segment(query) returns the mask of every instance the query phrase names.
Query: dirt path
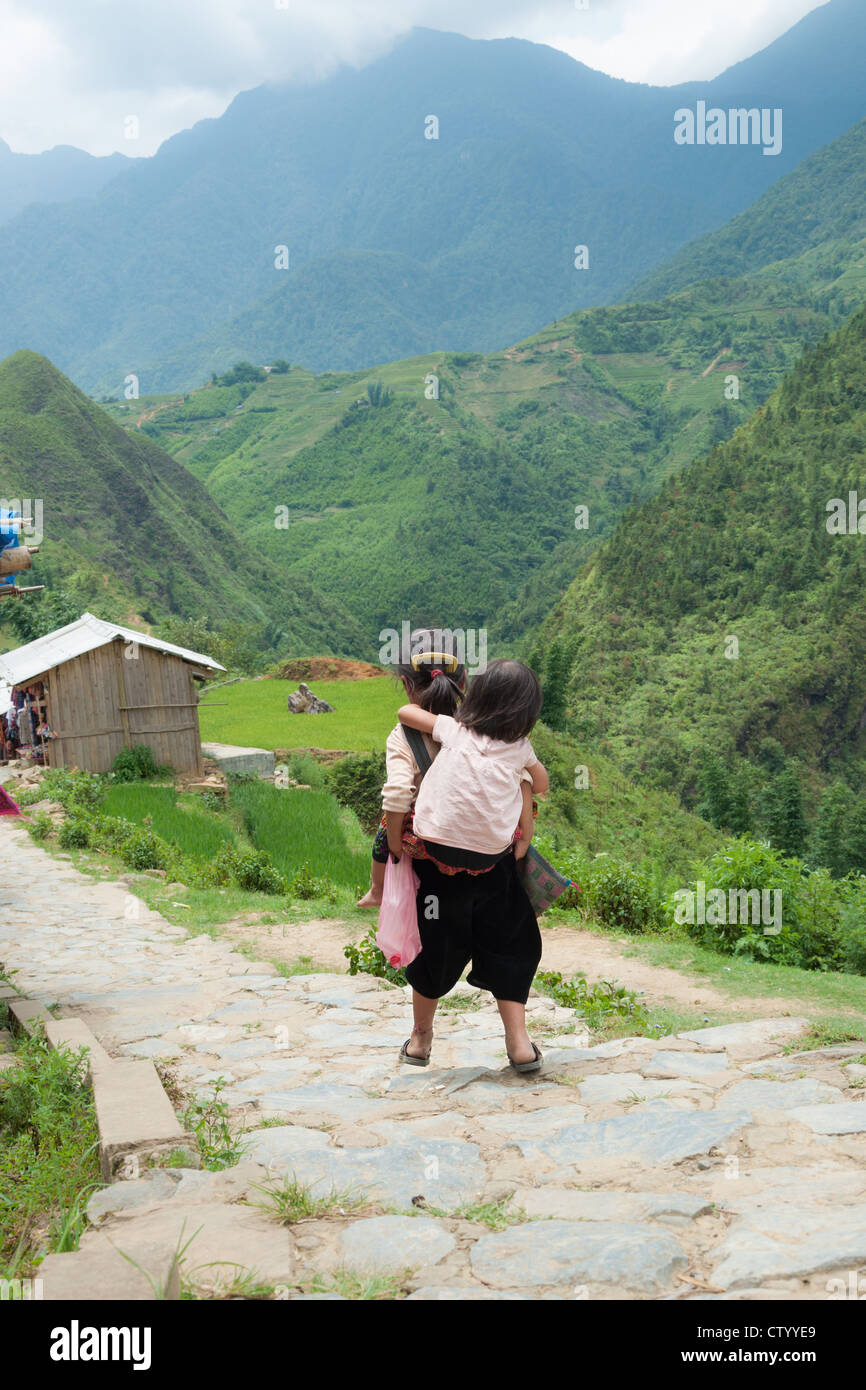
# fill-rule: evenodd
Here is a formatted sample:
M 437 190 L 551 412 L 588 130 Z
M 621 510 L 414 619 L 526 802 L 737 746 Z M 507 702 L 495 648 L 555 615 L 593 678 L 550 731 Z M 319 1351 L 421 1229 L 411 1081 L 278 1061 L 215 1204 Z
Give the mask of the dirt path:
M 667 967 L 658 966 L 624 953 L 620 942 L 596 934 L 563 926 L 543 929 L 544 954 L 541 967 L 568 976 L 582 971 L 593 982 L 609 978 L 641 994 L 651 1007 L 704 1008 L 758 1017 L 785 1016 L 796 1010 L 788 997 L 732 997 L 695 975 Z M 367 928 L 363 925 L 330 919 L 316 919 L 298 923 L 267 925 L 247 915 L 221 926 L 220 934 L 237 946 L 251 948 L 276 963 L 294 964 L 304 956 L 328 971 L 344 972 L 347 964 L 342 950 L 347 942 L 360 940 Z M 369 924 L 375 925 L 375 914 L 370 914 Z

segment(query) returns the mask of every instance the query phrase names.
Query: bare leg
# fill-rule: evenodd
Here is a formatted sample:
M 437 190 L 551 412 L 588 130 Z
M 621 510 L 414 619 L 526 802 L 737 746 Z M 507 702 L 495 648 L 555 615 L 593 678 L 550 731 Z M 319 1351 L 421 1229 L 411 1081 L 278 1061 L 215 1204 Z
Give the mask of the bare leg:
M 517 1063 L 529 1062 L 535 1060 L 535 1052 L 526 1028 L 526 1013 L 524 1005 L 513 1001 L 496 1000 L 505 1031 L 506 1050 L 510 1059 Z
M 430 1050 L 433 1033 L 433 1023 L 439 999 L 429 999 L 413 990 L 413 1005 L 414 1025 L 411 1039 L 407 1051 L 409 1055 L 416 1057 L 425 1057 Z
M 386 866 L 387 865 L 374 859 L 371 863 L 371 888 L 356 905 L 363 908 L 381 906 Z

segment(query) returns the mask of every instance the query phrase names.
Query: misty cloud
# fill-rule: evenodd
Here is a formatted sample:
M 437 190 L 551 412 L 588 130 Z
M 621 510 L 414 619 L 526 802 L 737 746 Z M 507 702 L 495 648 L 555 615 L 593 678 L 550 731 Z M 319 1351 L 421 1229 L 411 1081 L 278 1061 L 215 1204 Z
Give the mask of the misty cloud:
M 317 81 L 346 63 L 360 67 L 387 51 L 396 39 L 414 25 L 459 32 L 477 38 L 516 36 L 557 46 L 588 65 L 629 79 L 663 83 L 706 78 L 768 43 L 816 7 L 815 0 L 730 0 L 712 7 L 689 0 L 590 0 L 585 10 L 581 0 L 407 0 L 73 0 L 0 0 L 0 135 L 17 151 L 38 151 L 59 143 L 75 144 L 99 154 L 117 150 L 129 155 L 151 154 L 166 137 L 202 118 L 220 115 L 237 92 L 271 80 Z M 129 116 L 138 119 L 138 138 L 126 138 Z

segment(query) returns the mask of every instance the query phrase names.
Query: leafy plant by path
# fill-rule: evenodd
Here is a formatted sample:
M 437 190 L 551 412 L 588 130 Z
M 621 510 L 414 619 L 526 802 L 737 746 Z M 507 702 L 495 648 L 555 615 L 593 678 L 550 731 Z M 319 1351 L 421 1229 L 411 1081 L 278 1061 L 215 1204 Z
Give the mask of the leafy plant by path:
M 646 1009 L 638 1000 L 636 994 L 613 981 L 601 981 L 591 986 L 583 974 L 579 974 L 566 981 L 559 972 L 541 972 L 535 977 L 534 986 L 542 993 L 553 998 L 563 1006 L 574 1009 L 578 1016 L 584 1019 L 590 1028 L 595 1028 L 614 1017 L 628 1019 L 636 1029 L 650 1027 L 650 1020 Z
M 348 974 L 353 975 L 364 973 L 387 980 L 391 983 L 403 987 L 406 983 L 405 971 L 395 970 L 376 944 L 376 930 L 372 926 L 365 936 L 360 942 L 347 944 L 342 951 L 348 962 Z
M 182 1115 L 182 1123 L 197 1139 L 203 1167 L 212 1171 L 219 1171 L 233 1166 L 240 1161 L 248 1146 L 248 1142 L 243 1141 L 242 1136 L 246 1131 L 233 1129 L 230 1119 L 228 1103 L 221 1098 L 221 1094 L 227 1083 L 224 1078 L 218 1078 L 214 1085 L 213 1094 L 208 1097 L 195 1097 L 189 1102 Z

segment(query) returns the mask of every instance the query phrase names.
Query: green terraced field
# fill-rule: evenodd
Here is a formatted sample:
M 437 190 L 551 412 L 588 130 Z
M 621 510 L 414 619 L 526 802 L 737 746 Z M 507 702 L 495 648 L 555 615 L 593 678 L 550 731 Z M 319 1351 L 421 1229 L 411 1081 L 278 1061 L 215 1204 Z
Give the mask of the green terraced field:
M 334 713 L 319 715 L 288 714 L 287 695 L 297 688 L 297 682 L 278 680 L 254 680 L 228 685 L 213 693 L 213 707 L 209 709 L 211 698 L 205 691 L 199 713 L 202 740 L 271 749 L 317 747 L 322 749 L 367 752 L 373 749 L 382 750 L 388 733 L 396 724 L 396 712 L 401 702 L 400 689 L 388 676 L 362 681 L 312 682 L 314 693 L 334 705 Z

